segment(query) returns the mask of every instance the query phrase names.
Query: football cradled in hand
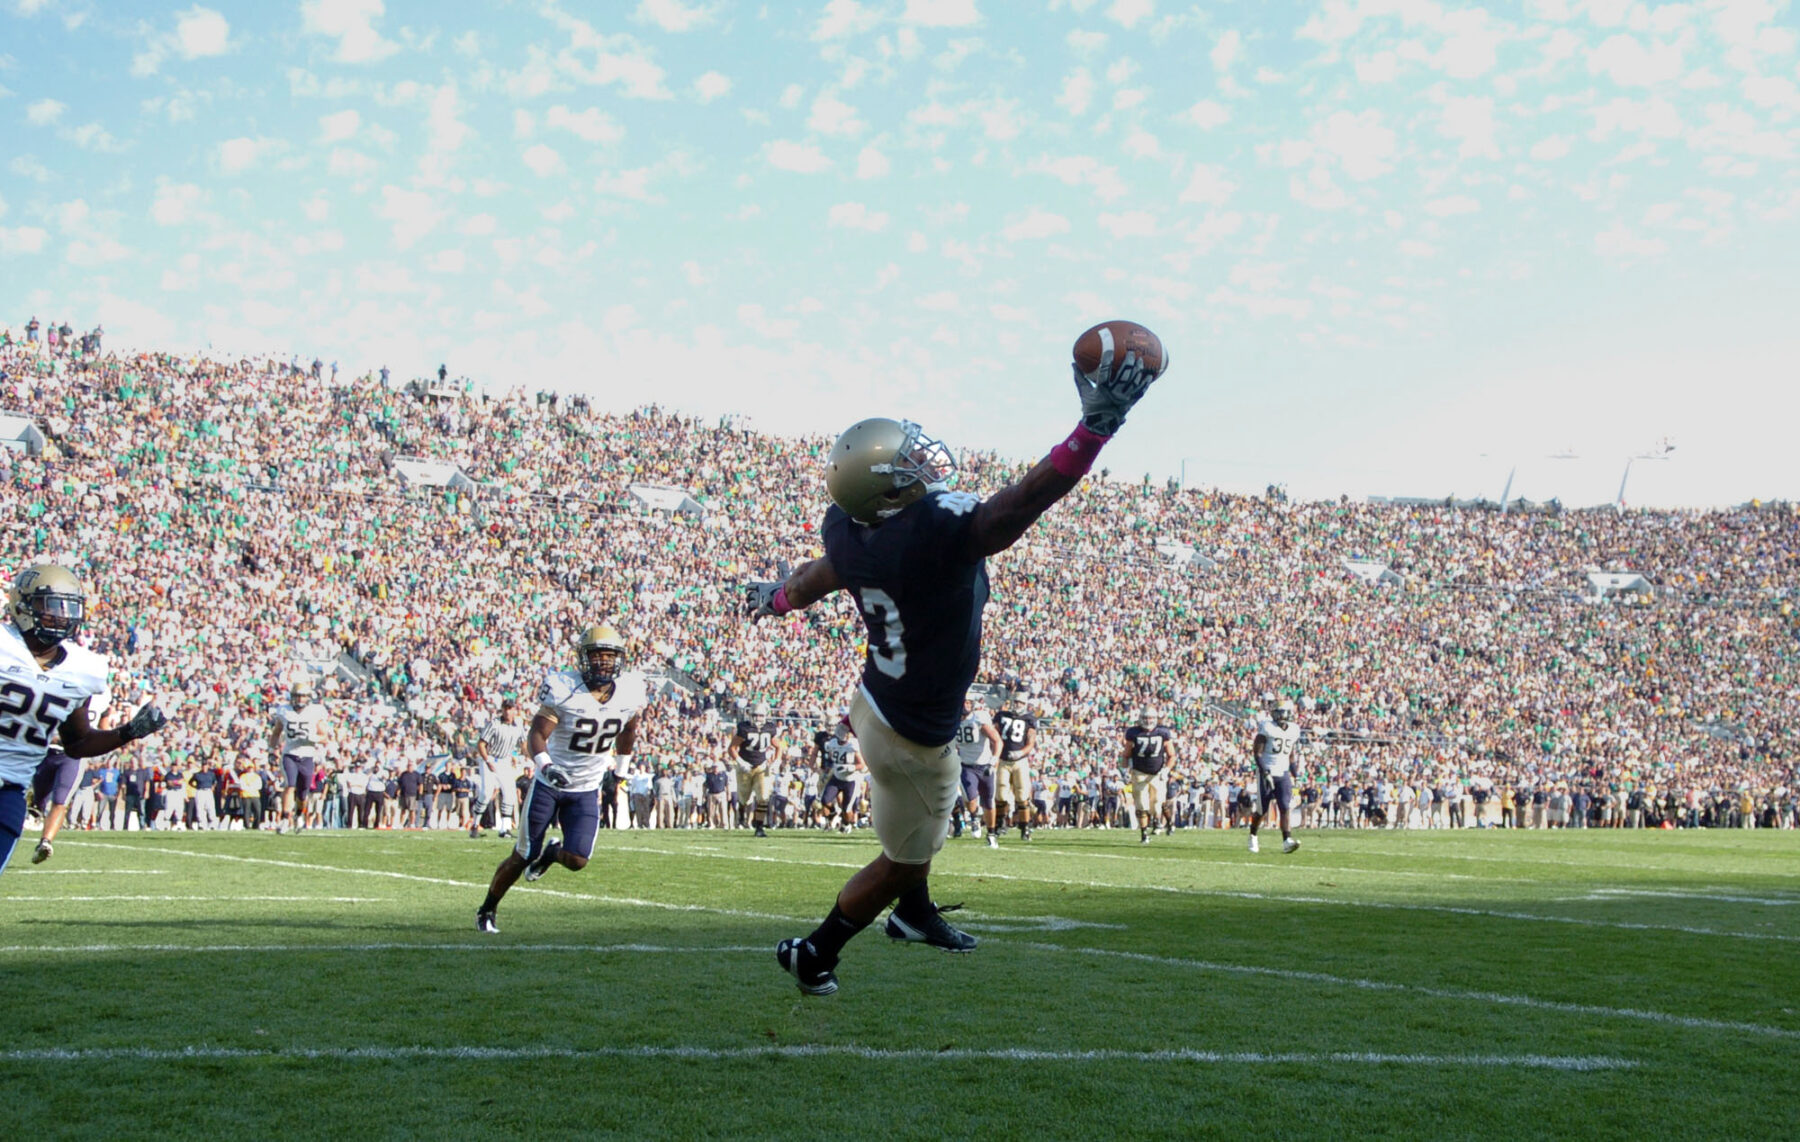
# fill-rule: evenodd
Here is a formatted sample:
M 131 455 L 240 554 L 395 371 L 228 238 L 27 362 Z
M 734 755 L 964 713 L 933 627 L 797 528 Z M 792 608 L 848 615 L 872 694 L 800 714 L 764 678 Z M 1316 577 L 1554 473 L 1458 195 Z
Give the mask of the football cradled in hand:
M 1127 353 L 1137 352 L 1140 360 L 1155 375 L 1160 375 L 1166 365 L 1166 358 L 1161 341 L 1155 333 L 1140 324 L 1124 320 L 1112 320 L 1098 324 L 1082 333 L 1073 346 L 1073 361 L 1077 369 L 1086 376 L 1100 368 L 1107 349 L 1111 348 L 1111 362 L 1121 362 Z

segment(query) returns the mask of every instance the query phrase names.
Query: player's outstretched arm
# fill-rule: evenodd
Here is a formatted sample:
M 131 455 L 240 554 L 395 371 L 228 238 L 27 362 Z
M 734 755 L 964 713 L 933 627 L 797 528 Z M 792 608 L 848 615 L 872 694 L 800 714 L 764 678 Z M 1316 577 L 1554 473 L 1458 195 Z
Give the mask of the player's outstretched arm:
M 821 557 L 800 565 L 782 582 L 764 581 L 752 582 L 745 585 L 745 607 L 751 618 L 783 614 L 806 607 L 840 589 L 842 585 L 828 559 Z
M 990 556 L 1011 547 L 1043 513 L 1077 485 L 1124 422 L 1126 415 L 1167 367 L 1168 358 L 1155 334 L 1130 322 L 1107 322 L 1084 333 L 1075 345 L 1074 381 L 1082 407 L 1082 419 L 1073 432 L 1019 482 L 995 494 L 977 508 L 969 539 L 972 557 Z
M 100 730 L 91 725 L 88 715 L 88 704 L 86 700 L 64 720 L 61 729 L 61 739 L 64 751 L 70 758 L 85 759 L 112 752 L 131 742 L 156 733 L 166 724 L 166 718 L 154 704 L 147 704 L 137 711 L 129 721 L 117 728 Z

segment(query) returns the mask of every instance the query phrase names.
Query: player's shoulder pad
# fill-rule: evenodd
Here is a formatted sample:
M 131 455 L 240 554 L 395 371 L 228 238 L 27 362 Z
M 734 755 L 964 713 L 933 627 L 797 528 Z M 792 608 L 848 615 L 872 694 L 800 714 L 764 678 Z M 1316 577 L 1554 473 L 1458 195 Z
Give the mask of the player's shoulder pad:
M 66 642 L 64 646 L 65 658 L 56 668 L 57 673 L 77 681 L 90 696 L 107 692 L 110 669 L 109 663 L 104 656 L 76 643 Z
M 556 670 L 547 674 L 539 689 L 538 698 L 540 706 L 559 707 L 575 693 L 578 687 L 578 682 L 568 670 Z

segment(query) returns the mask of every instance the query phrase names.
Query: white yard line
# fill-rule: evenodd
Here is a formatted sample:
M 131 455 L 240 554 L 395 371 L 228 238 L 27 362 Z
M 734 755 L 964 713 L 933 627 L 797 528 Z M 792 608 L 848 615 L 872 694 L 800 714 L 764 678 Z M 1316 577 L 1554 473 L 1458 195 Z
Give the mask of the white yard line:
M 1487 883 L 1498 882 L 1541 884 L 1545 882 L 1537 878 L 1488 876 L 1439 872 L 1428 872 L 1314 864 L 1310 859 L 1304 863 L 1280 860 L 1279 854 L 1271 853 L 1269 859 L 1257 860 L 1229 859 L 1204 852 L 1197 854 L 1208 866 L 1253 868 L 1262 871 L 1296 869 L 1308 872 L 1334 872 L 1389 877 L 1407 877 L 1431 879 L 1474 880 Z M 1030 852 L 1081 858 L 1144 862 L 1147 858 L 1143 856 L 1061 849 L 1025 842 L 1015 842 Z M 1309 855 L 1315 855 L 1315 850 L 1305 848 Z M 1356 855 L 1353 850 L 1343 855 Z M 1271 838 L 1271 845 L 1279 843 Z
M 259 1059 L 290 1061 L 367 1061 L 466 1060 L 481 1061 L 622 1059 L 722 1061 L 840 1057 L 879 1062 L 985 1061 L 1031 1063 L 1090 1063 L 1094 1062 L 1175 1063 L 1277 1066 L 1412 1066 L 1469 1070 L 1512 1067 L 1580 1072 L 1629 1069 L 1639 1065 L 1633 1060 L 1604 1056 L 1390 1054 L 1370 1052 L 1230 1052 L 1178 1049 L 1139 1051 L 1108 1049 L 1080 1051 L 1021 1048 L 880 1048 L 849 1044 L 805 1044 L 740 1047 L 664 1046 L 619 1046 L 594 1048 L 463 1046 L 384 1046 L 251 1049 L 207 1046 L 22 1049 L 0 1052 L 0 1060 L 11 1062 L 82 1062 L 127 1061 L 166 1062 Z
M 169 870 L 127 869 L 74 869 L 62 868 L 52 869 L 27 868 L 13 870 L 8 875 L 24 875 L 28 876 L 45 875 L 74 875 L 97 876 L 130 875 L 167 875 Z
M 1181 887 L 1155 884 L 1129 884 L 984 871 L 949 870 L 934 866 L 932 876 L 998 880 L 1115 890 L 1159 892 L 1169 894 L 1230 898 L 1337 907 L 1450 914 L 1537 923 L 1548 923 L 1627 930 L 1670 932 L 1691 935 L 1778 942 L 1800 943 L 1800 935 L 1738 931 L 1691 926 L 1548 915 L 1457 906 L 1327 898 L 1269 892 Z M 671 857 L 698 856 L 704 858 L 807 866 L 861 868 L 855 864 L 733 853 L 697 853 L 641 847 L 619 847 L 616 851 L 651 853 Z
M 1036 950 L 1124 960 L 1154 965 L 1180 967 L 1205 972 L 1268 977 L 1354 989 L 1421 994 L 1439 998 L 1591 1016 L 1612 1017 L 1699 1029 L 1800 1040 L 1800 1030 L 1736 1021 L 1719 1020 L 1655 1011 L 1539 999 L 1534 997 L 1339 976 L 1302 970 L 1224 963 L 1106 949 L 1075 947 L 1045 943 L 1030 943 L 1023 946 Z
M 1344 851 L 1390 856 L 1515 864 L 1539 864 L 1645 872 L 1691 874 L 1702 870 L 1696 868 L 1649 864 L 1633 861 L 1623 863 L 1584 859 L 1526 855 L 1483 855 L 1425 850 L 1400 850 L 1373 848 L 1352 845 Z M 1749 876 L 1762 876 L 1789 879 L 1800 878 L 1800 873 L 1760 870 L 1743 873 Z M 1711 859 L 1706 854 L 1675 854 L 1701 862 Z M 1598 850 L 1596 855 L 1622 855 L 1613 850 Z M 1312 831 L 1311 836 L 1329 836 L 1335 831 L 1318 832 Z M 1784 854 L 1771 853 L 1766 855 L 1777 858 Z M 1452 831 L 1438 830 L 1432 833 L 1448 833 Z M 1347 835 L 1354 831 L 1344 830 Z M 1424 834 L 1422 830 L 1411 831 Z
M 484 882 L 474 882 L 404 873 L 391 870 L 332 866 L 262 857 L 250 857 L 164 848 L 156 848 L 157 853 L 207 860 L 266 865 L 301 870 L 382 877 L 410 882 L 433 884 L 482 891 L 489 886 Z M 749 911 L 655 901 L 636 898 L 574 892 L 520 884 L 510 891 L 628 906 L 701 913 L 787 922 L 802 922 L 797 917 Z M 138 847 L 83 840 L 80 846 L 141 851 Z
M 1717 891 L 1700 891 L 1600 887 L 1589 890 L 1588 900 L 1622 897 L 1640 897 L 1686 899 L 1714 902 L 1737 903 L 1776 907 L 1800 905 L 1800 897 L 1771 897 L 1738 895 L 1727 890 Z
M 347 896 L 219 895 L 87 895 L 65 896 L 18 896 L 0 895 L 0 903 L 29 902 L 231 902 L 300 902 L 363 903 L 386 902 L 389 898 L 374 898 Z
M 388 942 L 348 944 L 217 944 L 213 945 L 151 944 L 27 945 L 0 946 L 0 953 L 27 954 L 51 954 L 59 952 L 103 953 L 140 952 L 196 954 L 271 953 L 361 953 L 386 951 L 480 952 L 491 953 L 569 953 L 772 954 L 772 945 L 707 946 L 673 946 L 629 943 L 603 945 L 581 944 L 516 944 L 490 941 L 449 943 Z

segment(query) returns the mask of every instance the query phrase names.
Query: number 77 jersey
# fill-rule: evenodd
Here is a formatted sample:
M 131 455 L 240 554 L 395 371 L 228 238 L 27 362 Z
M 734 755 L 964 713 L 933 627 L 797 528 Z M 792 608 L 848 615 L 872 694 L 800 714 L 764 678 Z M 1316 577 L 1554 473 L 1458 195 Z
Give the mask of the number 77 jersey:
M 567 791 L 587 791 L 599 788 L 605 773 L 615 764 L 614 744 L 625 727 L 648 704 L 648 678 L 638 671 L 620 672 L 611 685 L 611 692 L 597 695 L 588 689 L 575 671 L 565 670 L 549 673 L 539 691 L 540 714 L 548 710 L 558 721 L 548 740 L 547 751 L 554 762 L 571 776 Z
M 826 555 L 837 577 L 856 599 L 869 638 L 861 685 L 887 725 L 912 742 L 935 748 L 954 739 L 963 716 L 963 699 L 979 665 L 983 611 L 990 593 L 984 558 L 969 559 L 971 529 L 978 499 L 966 493 L 938 490 L 874 526 L 860 524 L 835 505 L 827 510 L 822 529 Z

